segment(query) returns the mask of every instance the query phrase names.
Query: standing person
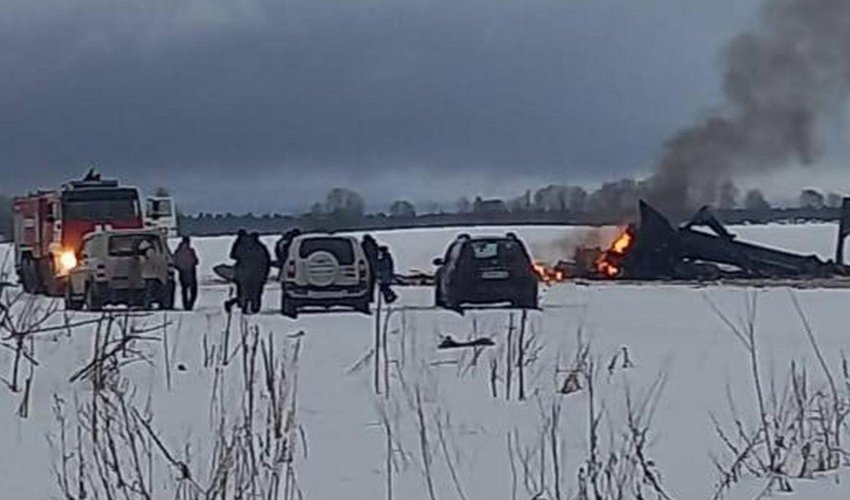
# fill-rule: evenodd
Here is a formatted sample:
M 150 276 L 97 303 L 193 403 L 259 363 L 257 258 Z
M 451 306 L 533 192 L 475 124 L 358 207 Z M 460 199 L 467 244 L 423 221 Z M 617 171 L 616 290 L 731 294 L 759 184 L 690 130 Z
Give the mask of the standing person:
M 271 262 L 271 257 L 269 252 L 265 245 L 260 241 L 258 233 L 254 232 L 248 236 L 246 247 L 245 290 L 245 304 L 242 311 L 254 314 L 260 312 L 262 303 L 262 296 L 264 291 L 264 287 L 269 273 Z
M 365 234 L 362 239 L 361 244 L 369 266 L 370 274 L 369 292 L 370 302 L 374 300 L 375 284 L 378 271 L 377 267 L 378 261 L 378 245 L 374 237 L 369 234 Z
M 391 305 L 397 298 L 397 294 L 390 288 L 395 276 L 394 263 L 393 259 L 389 251 L 389 247 L 381 246 L 379 249 L 377 264 L 377 278 L 381 293 L 385 302 Z
M 301 234 L 301 230 L 297 228 L 293 228 L 283 233 L 280 239 L 275 243 L 274 250 L 275 258 L 280 271 L 278 279 L 282 281 L 286 261 L 288 258 L 289 249 L 293 240 Z
M 284 267 L 288 252 L 290 231 L 288 230 L 283 232 L 273 247 L 274 254 L 276 265 L 280 268 L 279 278 L 282 278 Z
M 236 285 L 236 297 L 226 300 L 224 304 L 225 310 L 229 313 L 232 309 L 233 305 L 238 305 L 244 312 L 245 308 L 245 289 L 247 258 L 247 249 L 249 249 L 248 234 L 244 229 L 240 229 L 237 234 L 237 237 L 232 246 L 229 255 L 231 259 L 235 261 L 234 268 L 234 281 Z
M 198 295 L 197 268 L 199 261 L 196 252 L 192 247 L 189 236 L 184 236 L 177 248 L 174 254 L 174 263 L 178 272 L 181 291 L 183 309 L 189 311 L 193 309 Z

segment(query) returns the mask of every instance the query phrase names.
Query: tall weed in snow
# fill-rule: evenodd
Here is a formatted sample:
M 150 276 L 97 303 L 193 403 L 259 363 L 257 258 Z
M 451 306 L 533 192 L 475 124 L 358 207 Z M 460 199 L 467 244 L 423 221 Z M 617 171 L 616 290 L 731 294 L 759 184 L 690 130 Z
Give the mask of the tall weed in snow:
M 662 484 L 660 471 L 649 453 L 655 409 L 663 393 L 666 377 L 662 372 L 642 394 L 636 394 L 631 387 L 626 370 L 634 367 L 625 347 L 612 356 L 607 365 L 607 377 L 600 376 L 601 360 L 593 351 L 589 342 L 585 341 L 579 327 L 575 355 L 568 369 L 556 368 L 555 375 L 566 374 L 555 395 L 536 393 L 539 422 L 537 437 L 523 444 L 517 429 L 507 435 L 508 455 L 513 484 L 511 498 L 517 498 L 517 482 L 531 498 L 549 498 L 557 500 L 570 497 L 566 491 L 576 491 L 574 497 L 580 500 L 617 500 L 631 498 L 670 499 Z M 563 469 L 562 407 L 565 398 L 582 398 L 586 412 L 586 447 L 582 450 L 575 483 L 565 484 Z
M 388 358 L 395 371 L 391 372 L 392 389 L 375 398 L 386 442 L 385 485 L 387 500 L 399 495 L 393 489 L 405 487 L 406 472 L 414 472 L 422 495 L 433 500 L 450 496 L 463 500 L 477 485 L 468 483 L 466 475 L 475 473 L 475 462 L 463 445 L 470 428 L 487 427 L 482 423 L 456 418 L 456 410 L 448 401 L 456 391 L 473 391 L 481 382 L 486 399 L 479 400 L 522 428 L 505 423 L 507 452 L 506 461 L 510 474 L 509 498 L 610 500 L 632 498 L 669 498 L 662 484 L 660 471 L 649 453 L 654 412 L 664 388 L 665 377 L 661 374 L 643 392 L 631 389 L 626 371 L 634 367 L 627 348 L 620 348 L 610 359 L 597 357 L 579 331 L 576 353 L 567 369 L 558 368 L 558 358 L 546 354 L 547 347 L 534 332 L 539 328 L 526 314 L 509 313 L 490 325 L 484 325 L 473 315 L 468 337 L 460 342 L 441 334 L 440 349 L 417 347 L 416 337 L 409 334 L 402 315 L 400 328 L 384 330 L 384 338 L 395 338 Z M 586 414 L 587 426 L 586 446 L 577 458 L 566 442 L 565 424 Z M 353 366 L 349 373 L 363 371 L 373 350 Z M 487 329 L 502 330 L 492 336 L 484 333 Z M 584 403 L 583 411 L 567 401 Z
M 842 358 L 844 385 L 839 387 L 836 377 L 825 358 L 814 331 L 796 295 L 791 292 L 790 299 L 793 307 L 800 319 L 803 332 L 815 355 L 824 383 L 814 383 L 805 363 L 792 359 L 787 372 L 781 376 L 772 376 L 766 380 L 761 370 L 757 332 L 758 318 L 757 314 L 758 292 L 749 291 L 746 296 L 744 319 L 735 321 L 706 296 L 707 303 L 745 349 L 751 373 L 758 423 L 752 426 L 741 414 L 742 405 L 734 400 L 731 389 L 727 384 L 727 403 L 730 422 L 724 424 L 714 413 L 711 417 L 715 432 L 724 450 L 720 455 L 711 457 L 718 472 L 718 481 L 713 498 L 720 499 L 742 479 L 748 476 L 765 479 L 764 493 L 777 490 L 788 492 L 793 490 L 792 480 L 796 478 L 811 478 L 818 474 L 836 470 L 846 462 L 849 455 L 842 445 L 847 430 L 846 419 L 850 411 L 850 374 L 846 368 L 847 360 Z
M 8 358 L 9 368 L 7 376 L 0 376 L 0 380 L 10 392 L 20 397 L 17 415 L 21 418 L 28 418 L 32 386 L 36 369 L 39 364 L 36 351 L 36 340 L 46 337 L 68 334 L 75 328 L 98 323 L 100 318 L 77 320 L 60 311 L 57 300 L 26 294 L 15 285 L 9 275 L 7 262 L 10 255 L 8 251 L 2 260 L 0 258 L 0 361 Z
M 157 431 L 157 417 L 150 393 L 145 397 L 123 372 L 128 363 L 137 360 L 153 363 L 153 354 L 148 341 L 168 347 L 164 341 L 169 323 L 157 321 L 152 327 L 136 321 L 123 322 L 108 315 L 98 327 L 91 361 L 73 375 L 70 382 L 90 384 L 91 400 L 70 402 L 54 397 L 55 430 L 49 437 L 53 455 L 53 469 L 57 484 L 65 499 L 106 498 L 144 499 L 170 497 L 180 500 L 219 499 L 274 499 L 293 500 L 302 498 L 296 475 L 295 459 L 300 449 L 306 450 L 305 436 L 297 420 L 297 371 L 302 335 L 286 339 L 283 346 L 277 346 L 273 334 L 262 335 L 258 327 L 242 322 L 238 333 L 239 343 L 230 357 L 222 356 L 205 369 L 211 374 L 210 427 L 205 430 L 199 424 L 201 442 L 211 443 L 211 448 L 195 456 L 189 443 L 170 440 Z M 231 332 L 225 332 L 213 348 L 223 352 Z M 212 348 L 205 336 L 204 346 Z

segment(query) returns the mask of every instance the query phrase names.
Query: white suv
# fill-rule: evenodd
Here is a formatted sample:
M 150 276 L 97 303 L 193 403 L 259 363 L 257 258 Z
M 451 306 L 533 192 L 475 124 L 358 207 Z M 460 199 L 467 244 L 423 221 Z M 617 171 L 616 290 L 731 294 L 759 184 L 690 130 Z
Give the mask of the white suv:
M 158 230 L 131 229 L 96 231 L 85 236 L 77 253 L 78 262 L 68 274 L 65 290 L 65 302 L 67 310 L 79 310 L 85 308 L 91 311 L 98 311 L 111 304 L 124 304 L 151 310 L 155 303 L 162 309 L 173 309 L 175 285 L 172 257 L 162 233 Z
M 309 307 L 316 307 L 328 309 L 335 306 L 349 307 L 369 315 L 371 298 L 370 293 L 371 270 L 365 254 L 359 241 L 353 237 L 325 234 L 308 234 L 296 237 L 291 244 L 281 273 L 282 289 L 281 309 L 283 314 L 295 318 L 300 310 Z

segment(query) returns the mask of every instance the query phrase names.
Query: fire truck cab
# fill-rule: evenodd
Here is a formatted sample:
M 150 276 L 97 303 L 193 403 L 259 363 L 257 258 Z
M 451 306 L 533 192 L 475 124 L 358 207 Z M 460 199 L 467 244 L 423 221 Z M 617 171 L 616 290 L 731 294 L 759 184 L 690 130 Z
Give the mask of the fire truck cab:
M 135 188 L 120 186 L 116 180 L 102 180 L 98 174 L 91 172 L 83 180 L 70 182 L 58 190 L 40 191 L 13 200 L 15 267 L 24 292 L 63 297 L 65 277 L 77 264 L 79 248 L 84 236 L 97 228 L 112 229 L 139 229 L 144 227 L 138 192 Z
M 147 227 L 160 229 L 168 238 L 173 238 L 179 235 L 178 231 L 177 218 L 174 201 L 170 196 L 148 196 L 146 200 L 145 223 Z

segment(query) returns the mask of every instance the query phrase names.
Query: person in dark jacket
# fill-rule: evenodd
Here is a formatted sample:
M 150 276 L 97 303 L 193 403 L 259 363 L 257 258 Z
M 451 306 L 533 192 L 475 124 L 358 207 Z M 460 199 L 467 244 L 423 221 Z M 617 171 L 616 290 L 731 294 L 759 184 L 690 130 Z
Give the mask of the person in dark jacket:
M 389 247 L 381 246 L 378 250 L 378 256 L 376 268 L 377 270 L 376 276 L 380 290 L 384 300 L 387 304 L 392 304 L 397 298 L 397 294 L 392 290 L 391 286 L 394 281 L 395 274 L 394 263 L 393 259 L 389 251 Z
M 236 285 L 236 296 L 227 300 L 224 305 L 226 311 L 229 313 L 234 305 L 238 305 L 244 312 L 245 308 L 245 298 L 246 300 L 245 288 L 247 261 L 247 249 L 250 246 L 248 234 L 244 229 L 240 229 L 229 253 L 230 258 L 235 261 L 234 268 L 234 281 Z
M 374 294 L 377 275 L 377 268 L 379 251 L 377 242 L 369 233 L 363 236 L 361 243 L 370 271 L 369 295 L 370 301 L 374 300 L 375 292 Z
M 269 252 L 265 245 L 261 242 L 257 233 L 251 233 L 248 237 L 246 247 L 246 264 L 244 276 L 245 298 L 244 312 L 255 314 L 259 312 L 261 308 L 263 291 L 269 273 L 271 262 L 271 257 Z
M 237 233 L 236 239 L 231 247 L 229 255 L 230 258 L 238 261 L 239 256 L 244 254 L 244 248 L 248 241 L 248 235 L 246 229 L 239 229 Z
M 197 268 L 199 262 L 195 249 L 191 247 L 190 237 L 183 237 L 174 254 L 174 263 L 179 275 L 179 281 L 181 289 L 182 303 L 184 310 L 189 311 L 193 309 L 198 295 Z
M 280 238 L 276 243 L 274 247 L 274 251 L 276 262 L 280 270 L 279 279 L 282 279 L 285 264 L 287 259 L 288 259 L 289 249 L 293 240 L 301 234 L 301 230 L 297 228 L 293 228 L 283 233 Z

